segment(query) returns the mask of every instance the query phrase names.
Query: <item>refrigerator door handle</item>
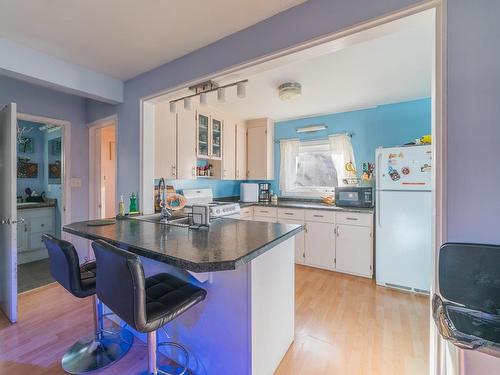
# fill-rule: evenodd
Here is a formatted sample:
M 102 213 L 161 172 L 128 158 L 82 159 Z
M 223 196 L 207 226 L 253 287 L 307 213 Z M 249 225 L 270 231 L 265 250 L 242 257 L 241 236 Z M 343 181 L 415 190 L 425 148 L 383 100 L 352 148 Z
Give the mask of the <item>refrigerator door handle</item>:
M 377 202 L 376 209 L 376 213 L 378 225 L 380 227 L 382 227 L 381 222 L 381 217 L 380 208 L 381 206 L 380 201 L 380 197 L 381 195 L 380 190 L 377 190 L 377 199 L 376 197 Z
M 379 152 L 377 156 L 376 165 L 376 187 L 375 185 L 377 195 L 376 200 L 376 211 L 377 219 L 379 227 L 381 227 L 381 221 L 380 206 L 381 208 L 380 199 L 380 195 L 381 197 L 380 190 L 380 183 L 381 163 L 381 159 L 383 154 L 382 150 L 379 150 Z

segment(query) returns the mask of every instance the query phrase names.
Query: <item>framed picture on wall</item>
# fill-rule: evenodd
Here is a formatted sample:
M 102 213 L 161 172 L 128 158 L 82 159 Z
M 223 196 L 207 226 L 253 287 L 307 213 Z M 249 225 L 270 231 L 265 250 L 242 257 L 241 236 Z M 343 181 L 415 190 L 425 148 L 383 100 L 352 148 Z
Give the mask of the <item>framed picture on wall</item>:
M 33 153 L 34 151 L 34 142 L 33 138 L 29 137 L 21 137 L 19 141 L 18 142 L 18 152 L 23 153 Z
M 17 178 L 38 178 L 38 164 L 29 162 L 28 161 L 18 160 L 17 167 Z

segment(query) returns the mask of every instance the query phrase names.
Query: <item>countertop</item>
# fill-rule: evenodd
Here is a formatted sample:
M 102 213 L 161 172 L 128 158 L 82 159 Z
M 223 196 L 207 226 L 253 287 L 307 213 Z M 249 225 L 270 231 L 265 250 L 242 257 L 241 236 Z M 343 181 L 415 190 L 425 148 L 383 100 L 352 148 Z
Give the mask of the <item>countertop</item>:
M 339 207 L 334 205 L 329 205 L 325 204 L 318 200 L 313 200 L 291 199 L 287 198 L 283 199 L 279 199 L 277 203 L 255 202 L 240 202 L 239 201 L 239 197 L 227 197 L 223 198 L 219 198 L 215 199 L 216 201 L 233 202 L 239 202 L 241 206 L 242 207 L 258 206 L 269 207 L 296 208 L 305 209 L 309 209 L 333 211 L 347 212 L 370 213 L 374 213 L 374 208 L 343 207 Z
M 27 209 L 42 208 L 51 207 L 55 207 L 56 205 L 56 201 L 54 200 L 49 200 L 51 201 L 39 202 L 29 202 L 17 203 L 17 208 L 18 210 Z
M 270 223 L 221 218 L 211 222 L 210 227 L 206 229 L 193 230 L 186 228 L 170 226 L 163 224 L 131 219 L 119 220 L 114 224 L 102 226 L 88 226 L 86 221 L 79 222 L 64 226 L 63 231 L 92 240 L 101 239 L 140 255 L 184 269 L 195 272 L 210 272 L 228 270 L 232 270 L 250 261 L 303 230 L 302 226 L 298 225 Z

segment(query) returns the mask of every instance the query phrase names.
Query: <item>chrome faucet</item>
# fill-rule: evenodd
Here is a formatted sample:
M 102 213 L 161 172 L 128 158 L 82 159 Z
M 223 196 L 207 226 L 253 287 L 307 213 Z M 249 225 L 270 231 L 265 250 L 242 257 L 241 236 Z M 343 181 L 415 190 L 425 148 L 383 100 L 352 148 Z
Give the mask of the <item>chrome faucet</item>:
M 165 179 L 162 177 L 159 182 L 158 186 L 159 192 L 160 208 L 161 206 L 160 221 L 162 221 L 169 220 L 173 215 L 172 210 L 167 207 L 166 196 L 166 186 Z

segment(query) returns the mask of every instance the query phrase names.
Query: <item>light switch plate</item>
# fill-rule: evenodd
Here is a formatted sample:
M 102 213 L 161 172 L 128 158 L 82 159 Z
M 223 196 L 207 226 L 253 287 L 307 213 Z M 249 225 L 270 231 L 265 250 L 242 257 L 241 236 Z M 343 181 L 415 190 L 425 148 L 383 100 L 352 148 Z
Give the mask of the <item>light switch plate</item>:
M 82 182 L 81 178 L 71 178 L 70 184 L 72 188 L 78 188 L 82 187 Z

